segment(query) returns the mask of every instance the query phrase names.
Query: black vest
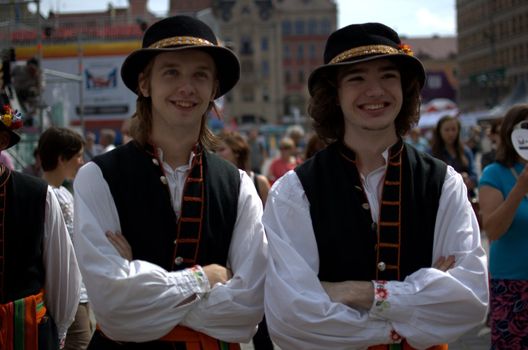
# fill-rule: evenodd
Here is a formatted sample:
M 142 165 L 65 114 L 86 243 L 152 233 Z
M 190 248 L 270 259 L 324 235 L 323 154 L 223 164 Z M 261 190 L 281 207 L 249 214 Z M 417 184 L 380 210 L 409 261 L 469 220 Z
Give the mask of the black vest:
M 377 227 L 373 223 L 355 164 L 345 158 L 355 159 L 355 154 L 341 143 L 334 143 L 298 167 L 296 171 L 310 204 L 310 213 L 317 243 L 320 261 L 319 278 L 324 281 L 334 282 L 348 280 L 359 280 L 366 281 L 376 279 L 377 260 Z M 400 265 L 401 279 L 421 268 L 431 266 L 435 221 L 446 170 L 444 163 L 418 151 L 411 146 L 405 145 L 402 162 L 402 213 L 400 249 Z M 381 273 L 377 278 L 390 280 L 395 278 Z
M 38 293 L 44 287 L 45 273 L 43 262 L 43 251 L 44 221 L 47 185 L 42 179 L 13 171 L 7 180 L 6 187 L 6 198 L 0 198 L 4 207 L 3 228 L 5 241 L 0 243 L 3 247 L 3 262 L 4 266 L 3 275 L 3 285 L 1 285 L 0 304 L 12 301 Z M 7 174 L 6 172 L 2 178 L 3 183 Z
M 109 152 L 94 158 L 94 162 L 99 166 L 108 185 L 116 205 L 123 234 L 131 245 L 134 258 L 151 262 L 168 270 L 172 269 L 174 242 L 177 232 L 177 218 L 172 206 L 168 187 L 159 180 L 163 174 L 155 159 L 136 142 L 132 141 Z M 205 184 L 205 201 L 203 226 L 197 263 L 201 265 L 215 263 L 225 266 L 227 259 L 232 233 L 236 219 L 240 182 L 239 170 L 228 162 L 211 153 L 204 151 L 203 161 Z M 189 267 L 182 263 L 177 269 Z

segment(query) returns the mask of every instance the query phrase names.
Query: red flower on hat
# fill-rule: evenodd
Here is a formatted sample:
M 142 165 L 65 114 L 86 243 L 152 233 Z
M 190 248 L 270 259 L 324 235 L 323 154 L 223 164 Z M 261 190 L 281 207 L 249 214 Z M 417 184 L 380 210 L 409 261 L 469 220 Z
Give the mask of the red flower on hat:
M 14 110 L 7 104 L 3 106 L 3 111 L 0 115 L 0 121 L 11 130 L 19 129 L 23 126 L 22 115 L 21 113 L 16 110 Z
M 403 52 L 405 54 L 411 56 L 415 55 L 414 54 L 410 46 L 410 45 L 402 43 L 398 45 L 399 50 Z

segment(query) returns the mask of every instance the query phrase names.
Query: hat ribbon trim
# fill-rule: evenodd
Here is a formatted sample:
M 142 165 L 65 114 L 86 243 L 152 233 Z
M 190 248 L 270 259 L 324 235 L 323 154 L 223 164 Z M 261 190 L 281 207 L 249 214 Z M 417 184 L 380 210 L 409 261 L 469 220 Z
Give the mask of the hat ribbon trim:
M 409 49 L 402 49 L 400 50 L 390 46 L 384 45 L 367 45 L 350 49 L 341 53 L 333 58 L 328 64 L 335 64 L 355 57 L 376 54 L 399 54 L 412 55 L 412 51 Z
M 178 36 L 162 39 L 152 44 L 147 48 L 153 49 L 164 48 L 173 46 L 178 45 L 189 45 L 204 46 L 202 45 L 210 46 L 214 46 L 216 45 L 204 39 L 190 36 Z

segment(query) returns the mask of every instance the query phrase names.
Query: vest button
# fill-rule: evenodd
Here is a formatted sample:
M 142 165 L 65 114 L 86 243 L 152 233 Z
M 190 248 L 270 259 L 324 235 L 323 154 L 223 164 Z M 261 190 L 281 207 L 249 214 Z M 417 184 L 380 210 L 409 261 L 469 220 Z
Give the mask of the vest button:
M 153 164 L 157 166 L 159 166 L 159 161 L 155 158 L 153 158 L 152 161 Z
M 160 179 L 161 182 L 166 185 L 168 182 L 167 178 L 165 176 L 161 176 Z
M 355 185 L 355 187 L 354 185 L 355 189 L 362 192 L 363 190 L 361 186 Z
M 364 203 L 361 205 L 363 209 L 368 210 L 370 209 L 370 205 L 368 203 Z
M 384 271 L 386 268 L 386 264 L 382 261 L 378 263 L 377 266 L 378 270 L 380 271 Z
M 180 265 L 182 264 L 184 259 L 180 256 L 176 257 L 174 261 L 176 265 Z

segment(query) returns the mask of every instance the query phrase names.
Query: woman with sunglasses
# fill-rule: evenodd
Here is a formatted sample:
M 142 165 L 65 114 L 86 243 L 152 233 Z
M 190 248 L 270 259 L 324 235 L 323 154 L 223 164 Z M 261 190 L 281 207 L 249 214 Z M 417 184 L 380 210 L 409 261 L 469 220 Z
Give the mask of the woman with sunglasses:
M 489 267 L 490 271 L 490 318 L 492 334 L 492 349 L 528 349 L 528 329 L 525 325 L 528 320 L 528 237 L 526 228 L 528 224 L 528 162 L 517 153 L 516 148 L 528 141 L 528 104 L 515 105 L 507 112 L 500 130 L 500 140 L 497 152 L 496 161 L 485 168 L 479 182 L 480 213 L 482 217 L 482 228 L 490 241 Z

